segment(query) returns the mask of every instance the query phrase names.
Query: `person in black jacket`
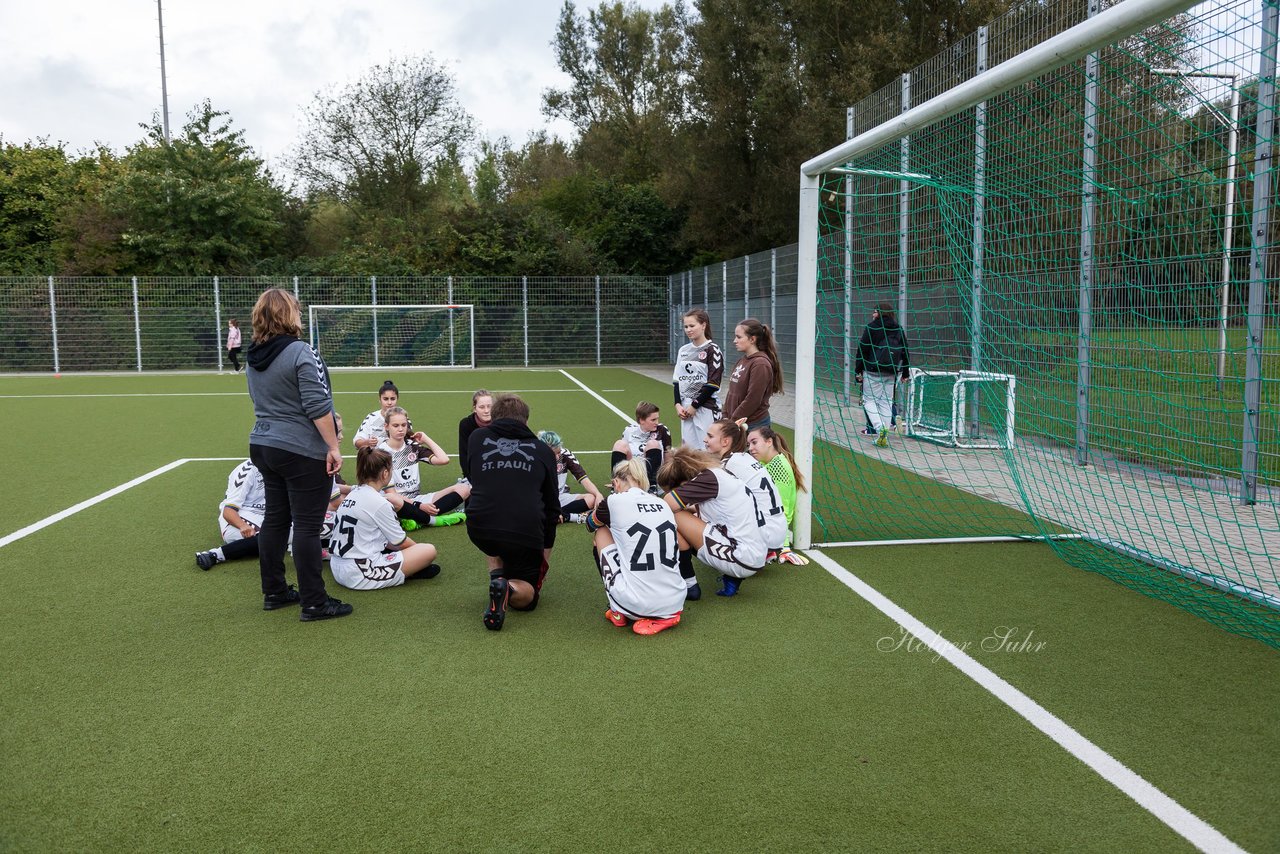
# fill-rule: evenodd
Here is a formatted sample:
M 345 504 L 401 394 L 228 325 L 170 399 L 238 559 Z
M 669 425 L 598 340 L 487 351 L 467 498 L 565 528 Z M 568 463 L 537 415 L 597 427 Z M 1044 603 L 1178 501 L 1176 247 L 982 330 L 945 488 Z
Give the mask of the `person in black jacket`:
M 487 557 L 490 576 L 489 605 L 482 616 L 486 629 L 501 630 L 508 609 L 528 611 L 536 608 L 554 542 L 560 510 L 556 459 L 551 449 L 528 429 L 529 407 L 519 396 L 503 393 L 494 398 L 491 423 L 474 431 L 469 437 L 466 475 L 472 486 L 467 512 L 467 528 L 470 539 Z
M 888 431 L 892 426 L 895 382 L 899 375 L 904 382 L 909 379 L 909 356 L 905 332 L 897 322 L 891 304 L 882 303 L 873 311 L 871 320 L 864 329 L 858 347 L 855 366 L 855 379 L 863 385 L 864 408 L 872 428 L 877 434 L 876 445 L 882 447 L 888 446 Z

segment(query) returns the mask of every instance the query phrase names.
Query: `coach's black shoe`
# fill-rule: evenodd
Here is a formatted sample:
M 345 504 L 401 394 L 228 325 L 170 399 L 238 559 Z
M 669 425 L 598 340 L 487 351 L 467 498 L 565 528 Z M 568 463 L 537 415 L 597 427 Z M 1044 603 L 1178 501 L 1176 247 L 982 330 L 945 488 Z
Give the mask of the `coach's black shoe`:
M 306 606 L 301 609 L 300 621 L 311 621 L 324 620 L 347 616 L 353 612 L 353 606 L 328 596 L 324 605 L 314 606 Z
M 263 601 L 263 609 L 268 611 L 277 609 L 300 603 L 300 595 L 293 585 L 289 585 L 287 589 L 281 593 L 271 594 L 265 594 Z
M 482 619 L 485 628 L 494 631 L 501 631 L 505 618 L 509 589 L 507 579 L 500 577 L 492 578 L 489 585 L 489 606 L 483 614 Z
M 406 581 L 422 580 L 426 580 L 434 578 L 439 575 L 441 568 L 435 563 L 429 565 L 413 575 L 407 576 Z
M 699 584 L 695 582 L 692 586 L 687 587 L 686 592 L 686 601 L 696 601 L 701 598 L 702 592 Z
M 201 570 L 207 571 L 218 563 L 216 556 L 213 551 L 205 551 L 196 553 L 195 558 L 196 563 Z

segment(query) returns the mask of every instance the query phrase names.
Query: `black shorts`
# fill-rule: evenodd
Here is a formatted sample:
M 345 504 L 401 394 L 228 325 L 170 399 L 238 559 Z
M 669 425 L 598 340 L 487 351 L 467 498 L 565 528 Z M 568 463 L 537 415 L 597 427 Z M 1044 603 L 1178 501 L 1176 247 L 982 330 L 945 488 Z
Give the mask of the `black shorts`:
M 533 549 L 477 534 L 468 529 L 469 536 L 474 545 L 486 555 L 499 558 L 503 563 L 503 569 L 493 574 L 510 579 L 525 581 L 533 586 L 536 591 L 540 590 L 547 571 L 542 549 Z

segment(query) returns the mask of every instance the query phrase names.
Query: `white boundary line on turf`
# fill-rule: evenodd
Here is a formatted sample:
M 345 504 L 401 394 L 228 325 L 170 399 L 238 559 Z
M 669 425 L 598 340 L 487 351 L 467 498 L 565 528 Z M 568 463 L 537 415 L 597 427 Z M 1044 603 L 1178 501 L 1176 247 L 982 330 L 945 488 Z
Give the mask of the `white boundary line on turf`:
M 1244 852 L 1241 848 L 1212 826 L 1189 811 L 1054 715 L 859 578 L 821 551 L 816 549 L 805 551 L 832 575 L 982 687 L 1173 830 L 1200 850 L 1207 852 Z
M 247 390 L 233 392 L 191 392 L 169 393 L 108 393 L 8 395 L 0 394 L 0 399 L 44 399 L 67 398 L 112 398 L 215 397 L 228 396 L 243 397 L 247 395 Z M 455 390 L 401 390 L 400 395 L 425 394 L 452 394 L 471 395 L 475 392 L 469 389 Z M 516 393 L 577 393 L 578 389 L 558 388 L 556 389 L 516 389 Z M 333 395 L 371 395 L 369 391 L 335 391 Z
M 190 461 L 184 457 L 170 463 L 56 513 L 0 538 L 0 548 L 12 543 L 79 512 L 104 501 L 133 487 L 174 469 Z
M 559 372 L 620 417 L 625 422 L 630 424 L 634 419 L 626 414 L 610 403 L 593 390 L 565 370 L 561 369 Z

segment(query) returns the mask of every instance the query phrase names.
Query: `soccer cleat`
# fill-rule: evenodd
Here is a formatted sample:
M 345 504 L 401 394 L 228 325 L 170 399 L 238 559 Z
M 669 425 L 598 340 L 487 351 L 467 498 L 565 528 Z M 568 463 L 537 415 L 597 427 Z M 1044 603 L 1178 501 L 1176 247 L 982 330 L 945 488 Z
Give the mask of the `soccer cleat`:
M 418 522 L 412 519 L 400 519 L 399 521 L 401 528 L 407 532 L 412 532 L 418 530 L 421 526 Z
M 648 491 L 648 493 L 657 497 L 663 497 L 665 493 L 660 486 L 655 484 L 650 486 Z
M 717 591 L 716 595 L 726 597 L 731 597 L 736 595 L 739 591 L 742 579 L 727 575 L 723 575 L 721 578 L 722 585 L 721 589 Z
M 660 619 L 646 619 L 638 620 L 633 626 L 633 632 L 640 635 L 653 635 L 679 624 L 681 617 L 681 613 L 678 613 L 671 617 Z
M 585 514 L 571 513 L 565 517 L 565 522 L 572 524 L 585 524 Z
M 460 510 L 449 513 L 431 517 L 431 526 L 451 526 L 465 522 L 466 518 L 465 511 Z
M 808 558 L 788 548 L 784 548 L 778 555 L 778 562 L 802 566 L 810 563 Z
M 217 558 L 213 551 L 205 551 L 196 553 L 195 558 L 196 563 L 201 570 L 207 571 L 218 563 Z
M 869 436 L 873 437 L 878 435 L 878 432 L 872 428 L 868 427 L 865 427 L 858 431 L 859 435 Z
M 614 626 L 625 628 L 629 622 L 628 618 L 622 614 L 611 609 L 607 609 L 604 615 Z
M 286 590 L 280 593 L 270 594 L 264 594 L 263 603 L 263 609 L 269 611 L 300 603 L 300 595 L 293 585 L 289 585 Z
M 310 621 L 316 621 L 342 617 L 349 615 L 353 612 L 353 606 L 331 597 L 327 597 L 324 605 L 314 606 L 306 606 L 301 609 L 300 620 L 305 622 Z
M 702 593 L 699 583 L 695 583 L 687 587 L 686 592 L 686 601 L 695 601 L 700 600 Z
M 422 580 L 426 580 L 434 578 L 439 575 L 441 568 L 436 564 L 432 563 L 418 572 L 412 575 L 406 576 L 406 581 Z
M 888 430 L 885 428 L 881 428 L 878 436 L 875 441 L 875 446 L 883 448 L 888 446 Z
M 482 620 L 485 628 L 494 631 L 498 631 L 502 628 L 505 618 L 509 589 L 507 579 L 500 577 L 491 579 L 489 586 L 489 606 L 482 615 Z

